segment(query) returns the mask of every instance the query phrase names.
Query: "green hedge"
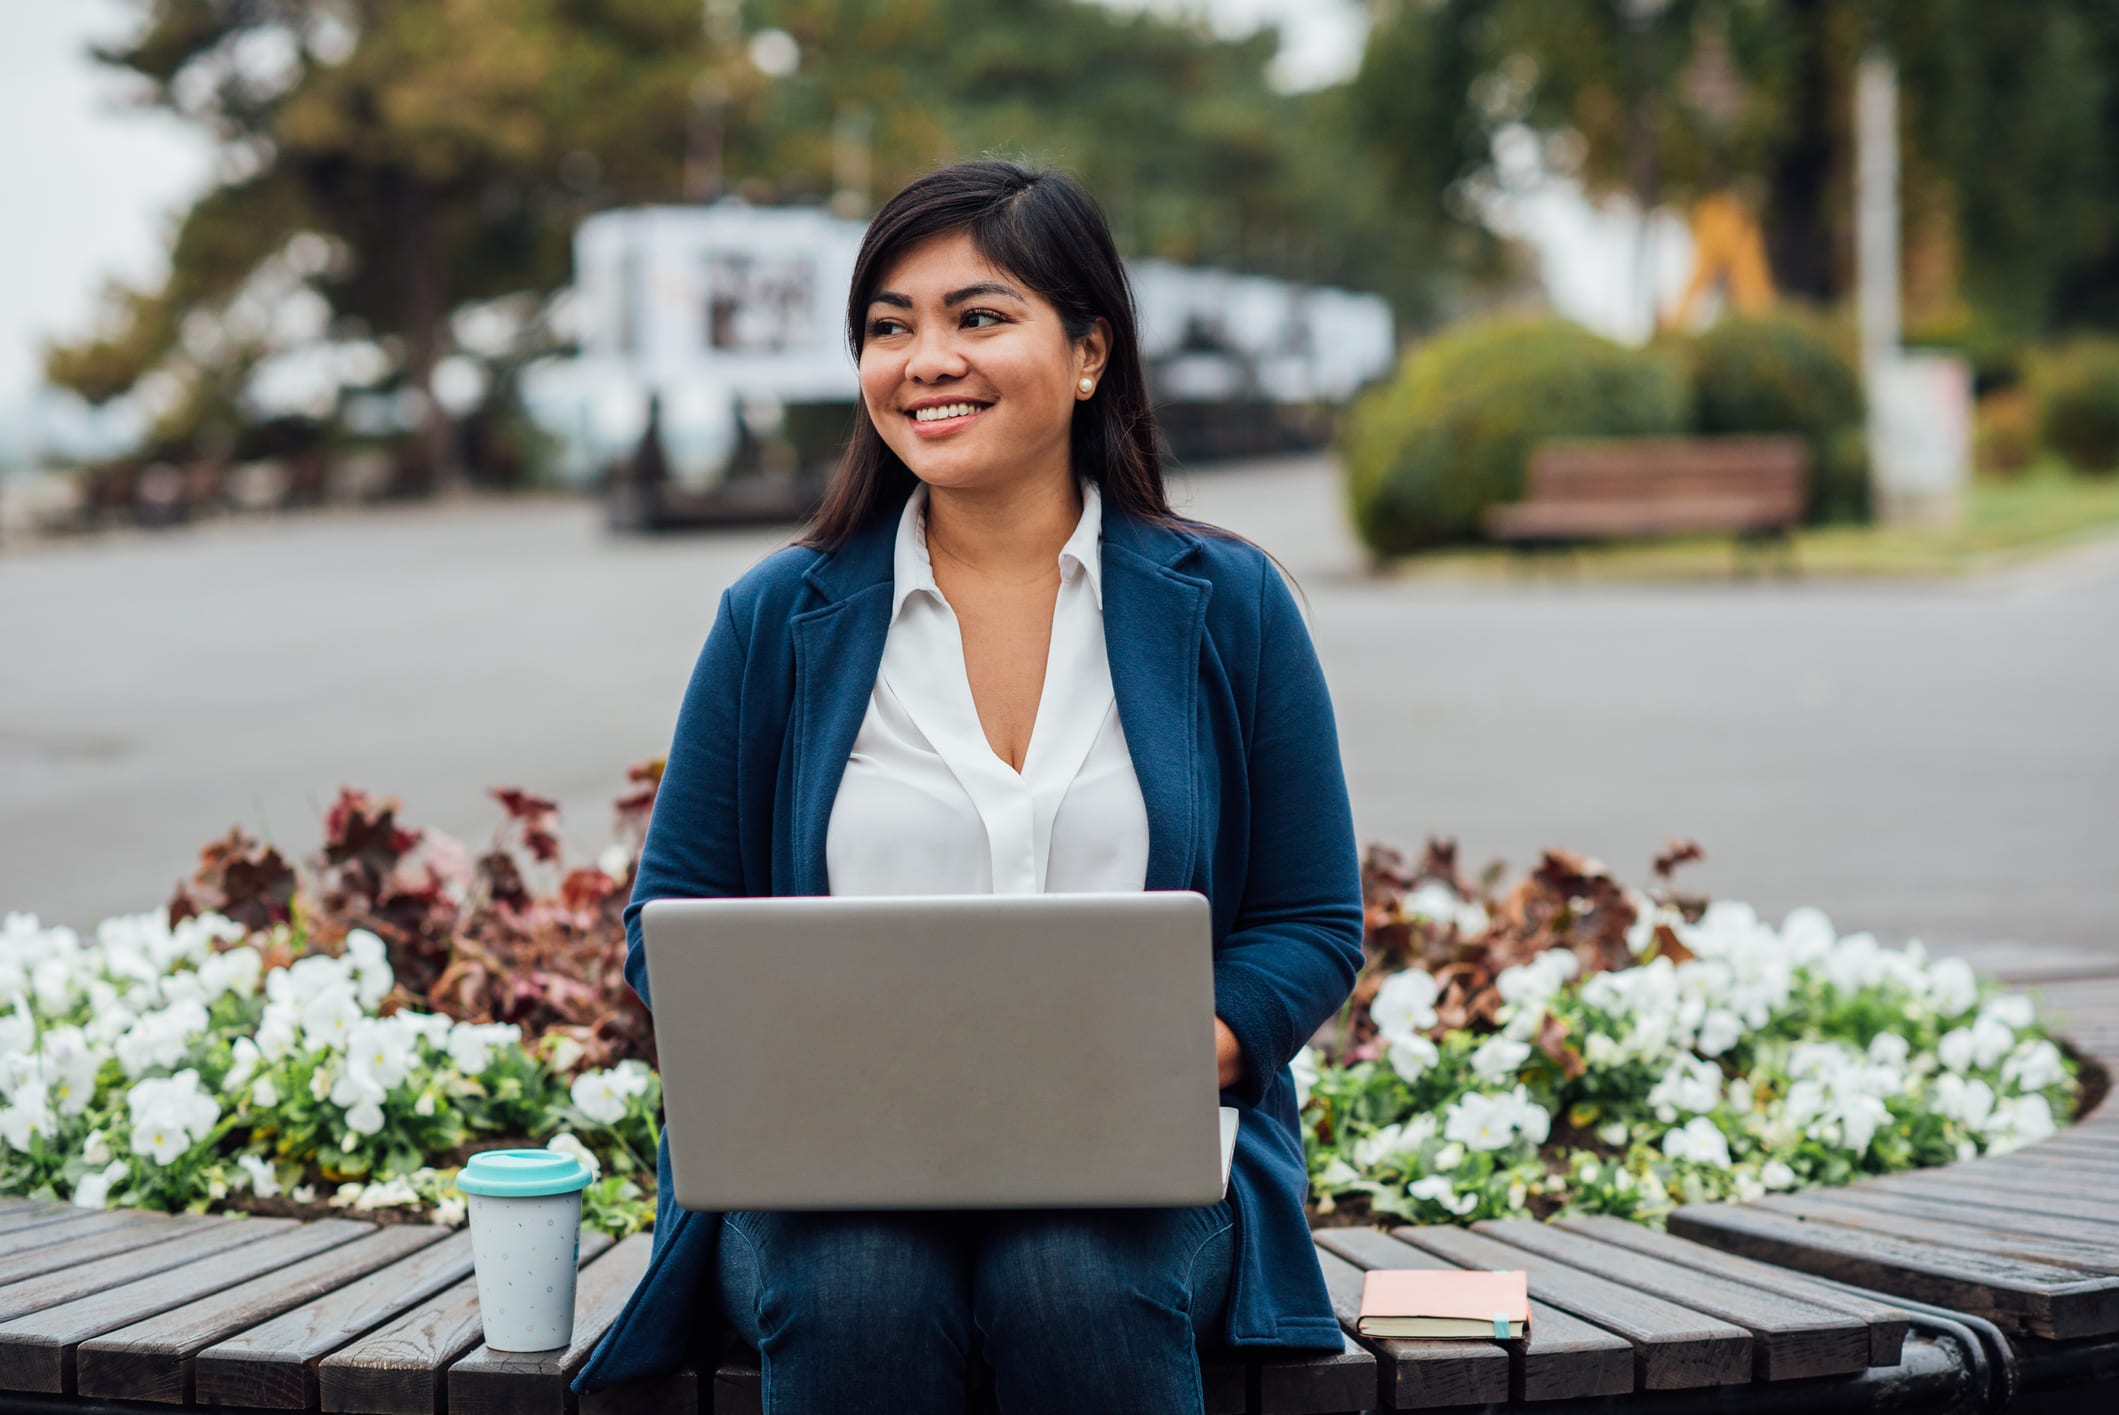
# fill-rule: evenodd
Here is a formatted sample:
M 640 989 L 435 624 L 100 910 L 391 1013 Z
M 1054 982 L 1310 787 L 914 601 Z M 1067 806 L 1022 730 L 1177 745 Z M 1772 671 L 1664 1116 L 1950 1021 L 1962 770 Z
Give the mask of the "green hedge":
M 1813 522 L 1867 520 L 1871 505 L 1863 391 L 1854 364 L 1842 354 L 1829 327 L 1812 315 L 1778 312 L 1770 316 L 1724 319 L 1684 344 L 1693 395 L 1692 430 L 1701 435 L 1797 432 L 1810 444 L 1812 467 L 1806 520 Z
M 1509 318 L 1465 325 L 1442 335 L 1410 355 L 1390 381 L 1366 394 L 1350 411 L 1341 438 L 1352 518 L 1366 543 L 1379 554 L 1395 554 L 1478 537 L 1482 509 L 1520 497 L 1529 450 L 1539 441 L 1558 436 L 1636 436 L 1678 434 L 1685 430 L 1688 398 L 1684 374 L 1674 361 L 1659 351 L 1629 349 L 1562 320 Z
M 1813 456 L 1807 521 L 1866 520 L 1871 506 L 1860 379 L 1827 323 L 1804 313 L 1725 319 L 1700 335 L 1662 341 L 1646 349 L 1629 349 L 1558 318 L 1507 318 L 1469 323 L 1446 332 L 1407 357 L 1391 380 L 1364 395 L 1349 412 L 1340 439 L 1352 519 L 1370 549 L 1385 556 L 1479 538 L 1482 511 L 1520 498 L 1531 449 L 1548 438 L 1793 433 L 1806 438 Z
M 2080 471 L 2094 473 L 2119 473 L 2119 340 L 2086 337 L 2032 358 L 2030 380 L 2042 443 Z

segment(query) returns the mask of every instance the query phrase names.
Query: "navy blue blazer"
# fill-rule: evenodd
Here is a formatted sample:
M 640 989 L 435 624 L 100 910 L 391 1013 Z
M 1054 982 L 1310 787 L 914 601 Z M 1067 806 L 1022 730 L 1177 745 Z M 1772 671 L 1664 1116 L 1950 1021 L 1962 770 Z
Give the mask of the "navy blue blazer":
M 1260 549 L 1240 540 L 1162 526 L 1125 513 L 1106 498 L 1102 531 L 1103 614 L 1116 706 L 1147 810 L 1150 844 L 1145 889 L 1200 891 L 1211 903 L 1216 1010 L 1242 1046 L 1245 1078 L 1222 1098 L 1243 1111 L 1230 1185 L 1238 1247 L 1224 1341 L 1241 1347 L 1338 1348 L 1343 1344 L 1305 1223 L 1306 1169 L 1288 1061 L 1348 996 L 1361 960 L 1363 916 L 1356 845 L 1331 702 L 1307 629 L 1283 580 Z M 683 701 L 627 911 L 627 979 L 650 1007 L 638 913 L 651 898 L 827 895 L 826 830 L 836 793 L 880 665 L 893 597 L 893 551 L 900 504 L 867 524 L 836 554 L 789 546 L 769 556 L 725 592 Z M 720 1216 L 675 1205 L 665 1139 L 651 1261 L 631 1298 L 574 1383 L 583 1392 L 670 1369 L 698 1353 L 716 1327 L 711 1264 Z

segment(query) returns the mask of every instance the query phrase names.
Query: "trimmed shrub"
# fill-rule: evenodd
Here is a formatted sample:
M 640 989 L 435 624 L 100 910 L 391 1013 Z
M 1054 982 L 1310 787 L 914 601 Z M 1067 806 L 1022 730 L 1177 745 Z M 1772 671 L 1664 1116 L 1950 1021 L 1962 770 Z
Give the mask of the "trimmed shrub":
M 1353 522 L 1365 542 L 1378 554 L 1396 554 L 1479 537 L 1482 510 L 1521 497 L 1529 454 L 1536 443 L 1554 437 L 1671 435 L 1684 432 L 1687 398 L 1681 369 L 1661 353 L 1629 349 L 1561 319 L 1520 317 L 1481 321 L 1446 332 L 1405 359 L 1392 379 L 1359 400 L 1350 412 L 1340 439 Z
M 1868 461 L 1863 433 L 1865 406 L 1860 379 L 1853 363 L 1841 353 L 1826 324 L 1812 315 L 1778 312 L 1768 316 L 1726 318 L 1688 342 L 1693 398 L 1693 428 L 1699 435 L 1792 433 L 1803 436 L 1812 451 L 1807 522 L 1868 520 L 1871 504 Z
M 2081 472 L 2119 473 L 2119 339 L 2081 338 L 2053 351 L 2033 356 L 2031 363 L 2031 391 L 2037 407 L 2042 442 Z

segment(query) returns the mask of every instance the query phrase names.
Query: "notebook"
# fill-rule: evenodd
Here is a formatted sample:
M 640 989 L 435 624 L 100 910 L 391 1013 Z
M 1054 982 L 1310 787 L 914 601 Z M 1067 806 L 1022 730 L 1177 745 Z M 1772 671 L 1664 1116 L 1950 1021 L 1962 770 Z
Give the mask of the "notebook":
M 1367 1272 L 1356 1328 L 1359 1335 L 1392 1338 L 1461 1338 L 1520 1339 L 1527 1334 L 1530 1318 L 1525 1271 L 1391 1270 L 1377 1269 Z

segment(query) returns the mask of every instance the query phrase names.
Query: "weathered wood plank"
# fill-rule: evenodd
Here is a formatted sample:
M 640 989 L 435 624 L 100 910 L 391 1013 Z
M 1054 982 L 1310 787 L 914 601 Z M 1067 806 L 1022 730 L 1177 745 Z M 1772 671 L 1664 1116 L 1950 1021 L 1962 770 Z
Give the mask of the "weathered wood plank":
M 9 1257 L 0 1269 L 10 1285 L 53 1273 L 84 1267 L 100 1259 L 119 1254 L 137 1252 L 230 1220 L 194 1215 L 173 1216 L 124 1211 L 135 1216 L 134 1222 L 112 1227 Z
M 1258 1359 L 1258 1415 L 1300 1415 L 1361 1409 L 1375 1398 L 1378 1384 L 1377 1359 L 1354 1338 L 1343 1334 L 1342 1352 L 1310 1357 L 1261 1355 Z
M 1501 1270 L 1525 1270 L 1533 1294 L 1550 1305 L 1564 1308 L 1630 1340 L 1635 1350 L 1637 1387 L 1649 1391 L 1747 1383 L 1752 1365 L 1752 1337 L 1740 1327 L 1607 1280 L 1481 1234 L 1458 1229 L 1400 1227 L 1391 1231 L 1401 1240 L 1464 1265 Z
M 2037 1210 L 2104 1224 L 2119 1222 L 2119 1196 L 2108 1200 L 2053 1194 L 1982 1171 L 1971 1165 L 1957 1165 L 1926 1171 L 1915 1171 L 1865 1180 L 1859 1187 L 1887 1193 L 1931 1194 L 2004 1208 L 2032 1207 Z
M 1754 1379 L 1772 1381 L 1851 1373 L 1867 1369 L 1870 1340 L 1867 1325 L 1843 1312 L 1716 1277 L 1530 1220 L 1478 1222 L 1474 1230 L 1603 1278 L 1733 1323 L 1751 1333 Z
M 333 1219 L 294 1226 L 269 1237 L 144 1278 L 20 1316 L 0 1325 L 0 1389 L 74 1394 L 76 1348 L 80 1342 L 273 1271 L 372 1231 L 372 1224 Z
M 0 1235 L 16 1233 L 35 1228 L 74 1221 L 86 1215 L 89 1211 L 69 1205 L 43 1201 L 25 1201 L 21 1206 L 0 1213 Z
M 76 1389 L 82 1396 L 184 1403 L 191 1399 L 195 1355 L 210 1345 L 347 1285 L 447 1236 L 447 1228 L 398 1223 L 358 1237 L 303 1260 L 79 1344 L 76 1353 Z
M 1899 1365 L 1911 1318 L 1907 1311 L 1840 1290 L 1812 1277 L 1712 1248 L 1625 1219 L 1598 1215 L 1559 1220 L 1557 1225 L 1639 1253 L 1845 1312 L 1864 1322 L 1870 1334 L 1868 1366 L 1885 1367 Z
M 206 1219 L 200 1225 L 170 1239 L 95 1260 L 23 1277 L 0 1287 L 0 1323 L 187 1264 L 200 1258 L 266 1240 L 296 1226 L 293 1219 Z
M 1831 1191 L 1838 1205 L 1951 1224 L 1967 1225 L 1979 1231 L 2061 1239 L 2067 1241 L 2086 1239 L 2101 1244 L 2119 1244 L 2119 1222 L 2061 1215 L 2026 1207 L 2010 1208 L 1953 1198 L 1931 1197 L 1851 1186 Z
M 471 1239 L 467 1229 L 460 1230 L 376 1272 L 198 1352 L 193 1361 L 194 1401 L 199 1404 L 264 1409 L 308 1409 L 318 1405 L 319 1393 L 316 1365 L 323 1357 L 467 1277 L 472 1271 Z
M 368 1415 L 429 1415 L 441 1407 L 447 1365 L 483 1340 L 476 1283 L 474 1276 L 461 1281 L 320 1361 L 316 1367 L 322 1409 Z M 587 1263 L 612 1245 L 608 1235 L 587 1231 L 581 1236 L 578 1262 Z
M 511 1415 L 515 1412 L 566 1415 L 568 1383 L 615 1319 L 646 1268 L 652 1244 L 651 1234 L 638 1234 L 623 1241 L 605 1256 L 582 1269 L 577 1281 L 572 1341 L 567 1347 L 551 1352 L 527 1353 L 499 1352 L 481 1344 L 450 1367 L 447 1378 L 448 1407 L 452 1415 Z
M 1249 1366 L 1240 1353 L 1232 1351 L 1214 1351 L 1203 1355 L 1201 1361 L 1202 1392 L 1204 1408 L 1208 1415 L 1246 1415 L 1249 1409 Z
M 1528 1402 L 1628 1394 L 1634 1389 L 1634 1350 L 1628 1340 L 1532 1296 L 1532 1325 L 1525 1340 L 1500 1346 L 1511 1358 L 1510 1400 Z M 1352 1227 L 1317 1231 L 1316 1242 L 1364 1269 L 1456 1270 L 1468 1266 L 1422 1251 L 1374 1228 Z
M 687 1365 L 661 1377 L 625 1383 L 578 1397 L 578 1415 L 701 1415 L 699 1373 L 693 1366 Z M 704 1415 L 721 1415 L 709 1407 Z
M 1986 1230 L 1975 1226 L 1966 1215 L 1943 1221 L 1913 1217 L 1898 1211 L 1883 1211 L 1838 1201 L 1829 1189 L 1789 1195 L 1774 1195 L 1754 1202 L 1753 1207 L 1821 1223 L 1982 1255 L 1990 1254 L 2080 1269 L 2086 1275 L 2119 1276 L 2119 1244 L 2084 1238 L 2052 1238 Z
M 1336 1318 L 1357 1341 L 1375 1353 L 1378 1385 L 1365 1399 L 1343 1408 L 1365 1407 L 1371 1399 L 1386 1409 L 1406 1410 L 1507 1401 L 1511 1366 L 1507 1350 L 1490 1340 L 1414 1341 L 1362 1336 L 1356 1330 L 1365 1279 L 1365 1269 L 1337 1253 L 1318 1235 L 1319 1259 Z
M 2086 1274 L 2079 1269 L 1985 1254 L 1814 1222 L 1791 1215 L 1738 1205 L 1693 1205 L 1673 1212 L 1668 1228 L 1678 1235 L 1768 1262 L 1984 1316 L 2011 1331 L 2057 1339 L 2119 1332 L 2119 1280 Z
M 137 1210 L 77 1210 L 78 1218 L 70 1222 L 47 1224 L 0 1235 L 0 1273 L 5 1273 L 9 1282 L 26 1275 L 17 1271 L 14 1260 L 34 1251 L 69 1244 L 114 1230 L 140 1226 L 147 1215 Z

